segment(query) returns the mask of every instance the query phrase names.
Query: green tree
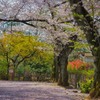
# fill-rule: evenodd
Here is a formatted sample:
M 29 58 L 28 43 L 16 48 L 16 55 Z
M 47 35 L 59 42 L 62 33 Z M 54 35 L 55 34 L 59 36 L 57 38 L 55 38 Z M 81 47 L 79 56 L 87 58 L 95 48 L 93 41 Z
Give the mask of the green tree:
M 22 33 L 22 32 L 19 32 L 10 34 L 5 33 L 1 39 L 0 38 L 1 44 L 0 42 L 1 46 L 2 56 L 4 56 L 8 64 L 6 64 L 10 66 L 7 67 L 7 75 L 9 75 L 9 67 L 12 67 L 14 72 L 13 76 L 13 80 L 15 76 L 15 72 L 19 65 L 27 59 L 31 58 L 32 57 L 36 54 L 40 54 L 42 53 L 42 49 L 43 50 L 47 47 L 45 43 L 38 40 L 38 38 L 33 36 L 27 36 Z

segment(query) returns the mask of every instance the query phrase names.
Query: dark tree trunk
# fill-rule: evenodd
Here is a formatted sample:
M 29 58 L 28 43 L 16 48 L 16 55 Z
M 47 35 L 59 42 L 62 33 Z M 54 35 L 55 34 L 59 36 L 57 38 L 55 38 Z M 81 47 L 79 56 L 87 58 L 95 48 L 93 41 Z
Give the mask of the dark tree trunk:
M 16 77 L 15 73 L 16 75 L 16 66 L 14 65 L 12 76 L 12 80 L 15 80 L 15 75 Z
M 58 58 L 55 54 L 54 56 L 54 60 L 53 73 L 53 79 L 56 83 L 58 80 Z
M 96 68 L 95 73 L 95 77 L 94 80 L 95 78 L 94 83 L 94 87 L 96 87 L 96 84 L 99 83 L 100 83 L 100 47 L 98 48 L 97 49 L 96 54 L 97 52 L 95 59 L 94 64 L 95 62 Z
M 64 86 L 68 86 L 69 85 L 68 82 L 68 75 L 67 68 L 68 60 L 68 56 L 67 56 L 64 54 L 60 54 L 59 56 L 55 56 L 54 61 L 54 70 L 53 68 L 54 73 L 53 71 L 54 77 L 53 75 L 54 81 L 58 82 L 59 85 Z
M 94 62 L 96 67 L 95 71 L 94 80 L 94 84 L 93 88 L 90 93 L 90 96 L 95 98 L 100 97 L 100 47 L 98 47 L 96 51 L 95 60 Z
M 7 80 L 9 80 L 9 69 L 10 65 L 9 62 L 8 53 L 6 54 L 7 66 Z
M 13 63 L 13 71 L 12 76 L 12 80 L 15 80 L 16 75 L 16 71 L 18 67 L 18 66 L 14 61 Z
M 62 46 L 62 48 L 59 53 L 58 55 L 55 55 L 54 62 L 55 66 L 54 67 L 54 77 L 56 81 L 57 81 L 59 85 L 64 86 L 68 86 L 69 85 L 68 80 L 68 70 L 67 72 L 68 58 L 69 54 L 71 53 L 74 48 L 74 42 L 67 42 L 66 44 Z M 71 39 L 69 40 L 76 41 L 77 37 L 78 36 L 74 35 L 68 39 Z M 58 44 L 57 48 L 56 47 L 55 51 L 56 53 L 57 49 L 59 49 L 61 46 Z
M 61 55 L 59 55 L 58 58 L 58 78 L 59 76 L 58 80 L 58 84 L 64 86 L 68 86 L 69 85 L 68 80 L 68 74 L 67 70 L 68 60 L 68 56 L 67 56 L 63 54 Z
M 92 52 L 92 53 L 95 58 L 95 62 L 94 62 L 96 66 L 96 68 L 94 78 L 94 88 L 92 92 L 91 91 L 92 96 L 91 94 L 92 97 L 96 97 L 100 96 L 100 37 L 98 32 L 96 26 L 94 26 L 94 23 L 92 18 L 85 8 L 84 7 L 82 1 L 83 0 L 69 0 L 70 4 L 73 9 L 72 8 L 73 16 L 76 22 L 84 32 L 86 36 L 86 38 L 89 44 L 93 45 Z

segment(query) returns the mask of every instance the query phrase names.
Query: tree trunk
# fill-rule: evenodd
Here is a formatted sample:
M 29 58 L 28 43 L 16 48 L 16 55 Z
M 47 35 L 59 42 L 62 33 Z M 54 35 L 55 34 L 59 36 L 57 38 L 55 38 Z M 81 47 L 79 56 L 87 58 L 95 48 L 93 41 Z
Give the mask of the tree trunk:
M 10 67 L 8 62 L 7 67 L 7 80 L 9 80 L 9 67 Z
M 53 76 L 52 77 L 55 82 L 58 82 L 58 58 L 55 54 L 54 57 L 54 61 L 53 72 Z
M 10 65 L 9 62 L 8 53 L 6 54 L 7 66 L 7 80 L 9 80 L 9 69 Z
M 94 80 L 95 78 L 94 83 L 94 87 L 96 87 L 96 84 L 100 83 L 100 47 L 98 48 L 97 48 L 95 60 L 94 62 L 96 66 L 95 75 L 95 77 Z
M 7 80 L 9 80 L 9 67 L 10 67 L 8 62 L 7 65 Z
M 68 58 L 69 54 L 71 53 L 74 48 L 74 42 L 67 42 L 64 46 L 64 43 L 63 45 L 60 39 L 58 42 L 57 40 L 57 44 L 59 45 L 55 46 L 54 52 L 56 53 L 59 52 L 58 54 L 55 54 L 54 61 L 54 78 L 58 83 L 59 85 L 64 86 L 68 86 L 69 85 L 68 80 L 68 72 L 67 72 Z M 73 41 L 76 41 L 77 39 L 77 35 L 74 35 L 69 38 L 69 39 Z M 60 52 L 59 50 L 60 47 Z
M 56 70 L 55 74 L 56 72 L 55 77 L 59 85 L 64 86 L 68 86 L 69 85 L 68 80 L 68 72 L 67 72 L 68 58 L 69 54 L 71 53 L 74 48 L 74 42 L 68 42 L 64 45 L 63 45 L 61 50 L 57 56 L 55 58 L 55 72 Z M 69 38 L 69 39 L 73 41 L 76 41 L 77 40 L 77 36 L 75 35 Z M 56 49 L 60 49 L 59 48 L 59 45 L 58 48 L 56 48 L 55 51 L 56 53 Z
M 54 81 L 58 82 L 58 85 L 64 86 L 68 86 L 69 85 L 68 80 L 68 74 L 67 70 L 68 60 L 68 56 L 67 56 L 64 54 L 60 54 L 59 56 L 55 56 L 54 61 L 54 67 L 53 72 L 54 70 L 53 75 Z
M 15 77 L 15 67 L 13 68 L 12 79 L 10 79 L 14 81 Z
M 19 67 L 14 63 L 13 64 L 13 69 L 12 80 L 15 80 L 16 73 L 16 69 Z
M 90 94 L 91 97 L 96 97 L 100 96 L 100 37 L 98 32 L 96 26 L 94 26 L 94 23 L 92 18 L 85 8 L 84 7 L 82 1 L 83 0 L 69 0 L 70 4 L 72 8 L 73 16 L 75 20 L 80 27 L 84 32 L 86 36 L 86 38 L 89 44 L 92 44 L 93 48 L 92 49 L 92 53 L 95 58 L 95 62 L 94 62 L 96 67 L 95 71 L 94 80 L 94 85 L 93 89 L 94 88 Z
M 67 69 L 68 61 L 68 57 L 65 55 L 59 55 L 58 58 L 58 66 L 59 64 L 58 69 L 58 78 L 59 76 L 58 81 L 58 85 L 64 86 L 68 86 L 69 85 L 68 80 L 68 74 Z
M 94 61 L 96 67 L 95 71 L 94 80 L 94 84 L 93 88 L 90 92 L 90 96 L 94 98 L 100 97 L 100 47 L 97 48 L 95 59 L 95 63 Z

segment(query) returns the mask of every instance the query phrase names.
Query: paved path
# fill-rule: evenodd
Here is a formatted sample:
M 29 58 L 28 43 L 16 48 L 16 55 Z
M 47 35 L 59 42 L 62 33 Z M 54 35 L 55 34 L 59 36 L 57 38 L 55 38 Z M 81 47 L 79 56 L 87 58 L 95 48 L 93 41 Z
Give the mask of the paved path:
M 46 83 L 30 82 L 20 82 L 4 81 L 0 81 L 0 100 L 76 100 L 76 99 L 68 95 L 67 94 L 65 89 L 56 85 L 52 83 Z

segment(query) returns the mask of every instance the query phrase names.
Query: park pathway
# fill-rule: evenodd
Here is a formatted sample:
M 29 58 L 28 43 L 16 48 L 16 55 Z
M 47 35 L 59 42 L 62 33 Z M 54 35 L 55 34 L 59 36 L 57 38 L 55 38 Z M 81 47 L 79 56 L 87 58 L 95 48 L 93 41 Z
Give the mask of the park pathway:
M 77 96 L 77 95 L 70 92 L 70 90 L 67 90 L 61 87 L 60 87 L 53 83 L 33 82 L 20 82 L 4 81 L 0 81 L 0 100 L 83 100 L 81 96 Z

